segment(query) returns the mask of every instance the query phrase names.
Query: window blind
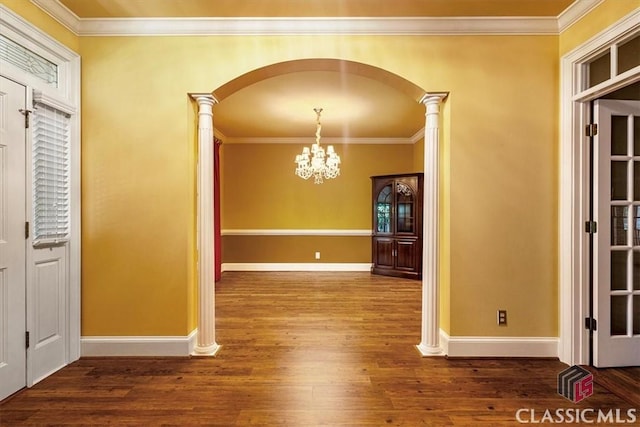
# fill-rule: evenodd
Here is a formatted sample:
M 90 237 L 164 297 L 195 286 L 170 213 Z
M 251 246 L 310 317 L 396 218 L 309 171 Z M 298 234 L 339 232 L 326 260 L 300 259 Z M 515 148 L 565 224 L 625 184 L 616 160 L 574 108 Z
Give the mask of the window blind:
M 70 159 L 70 115 L 57 109 L 42 103 L 35 103 L 33 117 L 33 198 L 34 244 L 56 243 L 68 240 L 70 229 L 70 181 L 69 177 Z

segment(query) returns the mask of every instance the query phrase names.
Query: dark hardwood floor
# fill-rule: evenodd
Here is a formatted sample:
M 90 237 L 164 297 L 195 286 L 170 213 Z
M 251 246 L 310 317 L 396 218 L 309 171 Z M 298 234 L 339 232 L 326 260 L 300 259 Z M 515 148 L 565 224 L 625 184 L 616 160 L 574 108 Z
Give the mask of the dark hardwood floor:
M 518 426 L 517 411 L 525 422 L 540 421 L 546 410 L 567 409 L 622 410 L 622 416 L 640 405 L 608 391 L 606 383 L 596 381 L 593 395 L 577 405 L 557 394 L 557 374 L 568 366 L 551 359 L 454 359 L 421 357 L 415 348 L 420 339 L 421 282 L 355 273 L 225 273 L 216 293 L 217 340 L 223 347 L 216 358 L 83 358 L 34 386 L 17 394 L 0 405 L 0 426 L 44 425 L 172 425 L 353 426 L 420 425 L 443 426 Z M 638 370 L 616 370 L 631 379 L 630 387 L 638 387 Z

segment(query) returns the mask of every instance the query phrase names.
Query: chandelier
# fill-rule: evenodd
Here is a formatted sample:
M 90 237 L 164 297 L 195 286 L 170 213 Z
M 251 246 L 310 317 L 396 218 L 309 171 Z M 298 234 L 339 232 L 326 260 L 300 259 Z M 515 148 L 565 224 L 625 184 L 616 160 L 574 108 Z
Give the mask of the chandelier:
M 326 152 L 320 145 L 321 131 L 321 127 L 320 116 L 323 108 L 313 108 L 317 115 L 317 129 L 315 134 L 316 142 L 310 147 L 304 147 L 302 153 L 296 156 L 295 163 L 298 164 L 294 173 L 305 180 L 313 176 L 315 184 L 322 184 L 324 179 L 332 179 L 337 177 L 340 173 L 339 165 L 341 161 L 333 146 L 329 145 Z

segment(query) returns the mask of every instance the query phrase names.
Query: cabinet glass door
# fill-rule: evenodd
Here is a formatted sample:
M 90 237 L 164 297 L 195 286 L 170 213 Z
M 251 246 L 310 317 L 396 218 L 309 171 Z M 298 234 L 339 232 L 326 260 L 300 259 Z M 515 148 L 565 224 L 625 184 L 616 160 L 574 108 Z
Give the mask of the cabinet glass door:
M 393 196 L 392 185 L 388 183 L 379 193 L 376 202 L 376 229 L 378 233 L 391 233 L 391 216 Z
M 398 233 L 414 233 L 415 224 L 414 217 L 414 213 L 415 209 L 414 205 L 415 197 L 411 188 L 407 185 L 401 182 L 397 183 L 397 210 L 396 229 Z

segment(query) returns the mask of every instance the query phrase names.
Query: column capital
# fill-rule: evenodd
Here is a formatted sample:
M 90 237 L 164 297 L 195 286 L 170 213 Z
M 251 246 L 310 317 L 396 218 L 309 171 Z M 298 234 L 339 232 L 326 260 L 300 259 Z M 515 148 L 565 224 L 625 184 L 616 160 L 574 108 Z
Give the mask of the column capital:
M 424 104 L 426 105 L 435 103 L 439 104 L 441 102 L 448 96 L 449 92 L 428 92 L 424 94 L 424 96 L 420 99 L 419 103 Z
M 212 105 L 214 104 L 218 104 L 219 102 L 213 94 L 209 93 L 200 93 L 194 92 L 196 93 L 189 93 L 189 96 L 194 99 L 200 103 L 209 103 Z
M 204 106 L 212 106 L 220 102 L 210 93 L 189 93 L 189 96 L 196 101 L 197 101 L 200 108 Z

